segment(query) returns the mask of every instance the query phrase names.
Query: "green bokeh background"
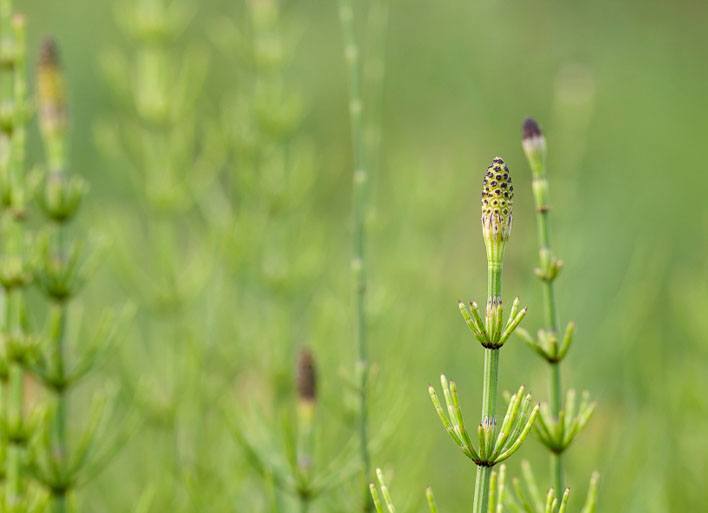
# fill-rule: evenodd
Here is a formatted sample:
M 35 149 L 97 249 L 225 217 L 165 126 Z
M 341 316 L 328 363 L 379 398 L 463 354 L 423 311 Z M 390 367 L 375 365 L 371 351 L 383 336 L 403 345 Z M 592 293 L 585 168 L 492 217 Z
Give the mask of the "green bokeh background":
M 515 183 L 514 229 L 506 260 L 505 294 L 519 296 L 531 309 L 524 326 L 535 330 L 541 318 L 540 289 L 531 272 L 536 258 L 534 221 L 528 170 L 520 146 L 520 123 L 531 114 L 543 125 L 548 139 L 554 246 L 567 265 L 557 283 L 561 318 L 578 322 L 577 339 L 564 368 L 563 385 L 590 390 L 599 403 L 595 416 L 568 453 L 568 478 L 578 507 L 592 469 L 601 471 L 599 512 L 701 511 L 708 503 L 705 481 L 708 458 L 708 315 L 708 271 L 706 267 L 705 146 L 708 136 L 708 31 L 708 3 L 610 0 L 587 2 L 478 0 L 470 1 L 391 0 L 382 111 L 382 160 L 373 184 L 370 223 L 371 349 L 375 372 L 372 430 L 383 437 L 374 454 L 375 464 L 393 472 L 392 494 L 422 510 L 424 486 L 432 485 L 445 512 L 471 508 L 473 468 L 447 439 L 429 404 L 425 388 L 443 372 L 457 379 L 467 417 L 474 418 L 481 386 L 481 352 L 458 316 L 456 299 L 480 298 L 485 290 L 484 254 L 478 218 L 478 185 L 489 160 L 499 153 L 510 165 Z M 335 2 L 305 0 L 286 3 L 283 17 L 301 31 L 285 76 L 307 106 L 301 130 L 314 146 L 316 177 L 308 202 L 314 213 L 300 230 L 322 232 L 326 240 L 318 246 L 291 250 L 324 254 L 310 301 L 295 292 L 278 305 L 304 313 L 290 330 L 313 346 L 319 357 L 323 402 L 320 417 L 337 418 L 342 370 L 354 366 L 349 272 L 351 167 L 346 80 Z M 113 238 L 131 226 L 119 224 L 133 194 L 118 165 L 97 149 L 95 126 L 112 121 L 117 108 L 97 64 L 105 50 L 128 45 L 114 23 L 121 2 L 78 0 L 26 0 L 16 7 L 26 13 L 33 54 L 43 34 L 54 34 L 60 42 L 70 85 L 73 165 L 93 186 L 83 225 Z M 202 0 L 184 39 L 207 48 L 212 69 L 200 101 L 203 116 L 212 116 L 240 79 L 226 54 L 215 49 L 209 33 L 220 20 L 242 16 L 243 8 L 226 1 Z M 93 506 L 121 512 L 136 503 L 144 485 L 132 472 L 145 466 L 159 467 L 164 457 L 140 431 L 99 481 L 81 494 Z M 208 337 L 224 347 L 236 368 L 276 375 L 292 369 L 287 357 L 271 358 L 280 347 L 253 327 L 247 336 L 225 321 Z M 267 488 L 249 471 L 232 439 L 222 437 L 201 441 L 223 456 L 211 469 L 223 477 L 213 485 L 227 503 L 212 510 L 237 511 Z M 503 349 L 501 387 L 510 389 L 524 382 L 539 399 L 547 397 L 545 366 L 516 339 Z M 111 254 L 87 294 L 93 305 L 114 305 L 134 298 Z M 237 385 L 219 401 L 237 412 L 264 399 Z M 545 482 L 547 458 L 533 439 L 520 452 L 536 464 L 541 482 Z M 224 318 L 243 305 L 231 303 L 229 293 L 213 292 L 213 309 Z M 322 451 L 334 450 L 346 431 L 341 422 L 329 420 L 335 435 L 323 434 Z M 250 430 L 277 430 L 277 423 L 265 423 Z M 323 501 L 321 511 L 348 510 Z M 124 344 L 140 345 L 138 329 Z M 239 287 L 238 281 L 223 281 L 222 288 Z M 509 464 L 515 474 L 519 456 Z

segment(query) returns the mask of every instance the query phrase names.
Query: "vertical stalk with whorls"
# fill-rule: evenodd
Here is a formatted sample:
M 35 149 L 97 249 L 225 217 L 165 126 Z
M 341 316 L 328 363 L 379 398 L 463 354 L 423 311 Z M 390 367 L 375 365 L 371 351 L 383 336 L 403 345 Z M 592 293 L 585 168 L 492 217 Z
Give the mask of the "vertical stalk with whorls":
M 212 504 L 223 499 L 212 491 L 215 481 L 196 469 L 214 468 L 206 428 L 212 424 L 205 403 L 211 381 L 204 379 L 204 366 L 215 330 L 204 327 L 215 318 L 208 306 L 218 293 L 202 294 L 216 268 L 213 258 L 218 248 L 209 242 L 209 228 L 199 214 L 195 201 L 213 181 L 220 166 L 214 126 L 206 127 L 202 113 L 208 110 L 202 88 L 207 71 L 207 56 L 187 41 L 184 33 L 201 3 L 187 0 L 133 0 L 121 2 L 115 19 L 126 40 L 126 49 L 108 52 L 101 61 L 106 78 L 122 107 L 100 125 L 97 139 L 120 171 L 115 177 L 130 186 L 131 195 L 122 202 L 127 207 L 121 211 L 132 226 L 113 235 L 124 243 L 115 245 L 113 253 L 122 268 L 122 277 L 142 313 L 136 325 L 141 341 L 125 349 L 131 352 L 131 366 L 124 366 L 125 384 L 147 426 L 141 437 L 141 449 L 154 455 L 143 459 L 129 477 L 154 495 L 154 509 L 176 511 L 208 501 Z
M 533 120 L 529 119 L 524 123 L 523 146 L 533 173 L 532 187 L 536 213 L 537 231 L 540 261 L 539 274 L 543 289 L 545 329 L 550 333 L 557 335 L 560 331 L 560 325 L 555 298 L 554 282 L 562 265 L 552 252 L 550 245 L 550 238 L 548 192 L 548 183 L 545 165 L 545 140 L 537 124 Z M 554 418 L 558 418 L 561 408 L 561 383 L 560 360 L 553 359 L 549 361 L 550 378 L 549 385 L 549 391 L 550 411 Z M 554 452 L 551 457 L 551 470 L 553 478 L 553 485 L 557 491 L 563 490 L 564 486 L 562 458 L 561 453 Z
M 357 351 L 357 363 L 359 403 L 359 437 L 361 461 L 364 478 L 364 511 L 372 510 L 367 483 L 370 477 L 369 435 L 368 430 L 368 380 L 369 368 L 367 338 L 366 300 L 367 282 L 366 249 L 366 219 L 369 175 L 364 130 L 360 53 L 355 34 L 353 6 L 351 0 L 339 0 L 339 13 L 343 36 L 345 58 L 349 76 L 349 114 L 350 118 L 353 156 L 353 253 L 351 265 L 353 274 L 355 295 L 354 301 L 355 329 L 355 336 Z
M 532 187 L 536 213 L 539 251 L 539 267 L 534 271 L 542 282 L 544 306 L 544 328 L 539 330 L 537 340 L 523 330 L 518 330 L 521 337 L 530 347 L 547 361 L 549 368 L 549 405 L 543 404 L 539 418 L 538 433 L 541 440 L 551 452 L 551 483 L 559 495 L 565 488 L 563 462 L 563 454 L 579 431 L 586 425 L 596 405 L 590 401 L 586 392 L 577 408 L 575 390 L 567 390 L 564 405 L 560 365 L 572 344 L 575 327 L 574 323 L 569 323 L 562 335 L 555 295 L 554 284 L 563 264 L 551 250 L 549 218 L 549 188 L 546 170 L 546 140 L 537 122 L 529 118 L 524 122 L 522 144 L 532 172 Z M 594 489 L 597 478 L 596 474 L 591 481 L 590 495 L 594 495 Z
M 66 92 L 56 44 L 49 38 L 42 45 L 37 70 L 37 102 L 40 128 L 45 150 L 44 180 L 36 197 L 46 221 L 45 232 L 37 245 L 35 280 L 48 302 L 48 328 L 41 347 L 32 360 L 32 370 L 50 394 L 50 412 L 31 451 L 28 466 L 37 482 L 43 486 L 49 498 L 52 513 L 66 513 L 69 509 L 70 496 L 78 486 L 95 476 L 118 447 L 118 439 L 108 441 L 104 431 L 109 416 L 103 413 L 107 402 L 101 395 L 95 396 L 84 431 L 74 444 L 69 444 L 69 395 L 81 379 L 92 369 L 105 348 L 116 325 L 116 319 L 108 319 L 98 328 L 94 341 L 82 340 L 74 347 L 68 333 L 78 334 L 78 330 L 69 330 L 69 308 L 86 278 L 90 260 L 85 256 L 84 245 L 70 237 L 69 226 L 77 213 L 87 189 L 84 179 L 69 172 L 66 148 L 68 125 Z
M 429 387 L 429 394 L 443 426 L 456 444 L 477 466 L 473 506 L 473 513 L 486 513 L 488 509 L 490 484 L 493 467 L 511 456 L 522 444 L 535 421 L 538 411 L 538 405 L 533 405 L 529 394 L 525 394 L 522 386 L 510 399 L 505 417 L 498 428 L 496 421 L 496 407 L 500 349 L 517 327 L 526 314 L 526 308 L 520 309 L 518 298 L 513 301 L 507 321 L 503 322 L 502 281 L 503 259 L 505 247 L 511 231 L 513 190 L 509 169 L 502 159 L 497 156 L 485 172 L 482 188 L 482 228 L 487 257 L 488 271 L 488 295 L 486 309 L 483 319 L 475 302 L 471 302 L 469 307 L 460 302 L 459 307 L 466 324 L 483 347 L 484 357 L 482 407 L 481 421 L 477 429 L 478 446 L 475 447 L 463 421 L 456 385 L 443 375 L 441 381 L 446 408 L 444 409 L 433 387 Z
M 42 46 L 37 71 L 37 96 L 40 129 L 44 144 L 47 166 L 44 196 L 39 200 L 44 212 L 54 226 L 45 248 L 59 266 L 67 262 L 66 225 L 73 217 L 77 210 L 83 193 L 83 182 L 66 180 L 65 144 L 67 125 L 66 100 L 63 79 L 59 69 L 58 50 L 53 40 L 46 40 Z M 59 474 L 66 472 L 68 453 L 67 431 L 68 389 L 66 353 L 66 335 L 67 305 L 72 287 L 70 283 L 63 283 L 61 287 L 42 287 L 50 301 L 50 316 L 48 337 L 49 355 L 45 384 L 52 391 L 54 400 L 54 413 L 51 419 L 51 450 L 55 466 L 60 470 Z M 63 513 L 67 510 L 66 502 L 67 486 L 59 480 L 48 487 L 51 497 L 52 510 L 57 513 Z M 40 284 L 50 284 L 51 280 L 40 280 Z
M 25 415 L 26 401 L 24 385 L 26 363 L 29 359 L 31 340 L 27 333 L 25 309 L 25 291 L 30 281 L 28 236 L 26 224 L 26 210 L 27 184 L 25 154 L 26 128 L 28 113 L 26 93 L 26 50 L 24 17 L 12 14 L 12 1 L 2 0 L 0 4 L 0 90 L 2 105 L 0 109 L 0 184 L 2 204 L 2 241 L 3 249 L 0 265 L 0 280 L 4 294 L 2 331 L 7 370 L 4 385 L 4 441 L 6 445 L 4 507 L 6 511 L 14 511 L 26 505 L 26 491 L 27 483 L 24 463 L 30 432 L 28 421 Z

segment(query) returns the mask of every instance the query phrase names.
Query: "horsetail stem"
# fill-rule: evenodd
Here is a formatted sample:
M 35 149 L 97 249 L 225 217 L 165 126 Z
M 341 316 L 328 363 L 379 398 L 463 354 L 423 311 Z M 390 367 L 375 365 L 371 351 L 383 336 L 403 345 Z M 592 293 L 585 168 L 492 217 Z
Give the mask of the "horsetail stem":
M 368 204 L 368 194 L 369 170 L 366 152 L 365 129 L 363 119 L 363 106 L 361 76 L 361 65 L 359 57 L 359 47 L 355 36 L 353 4 L 351 0 L 339 0 L 339 14 L 343 37 L 344 53 L 348 71 L 349 85 L 349 113 L 354 163 L 353 180 L 353 245 L 352 268 L 355 285 L 355 337 L 358 355 L 357 370 L 359 374 L 359 434 L 360 456 L 364 479 L 363 511 L 370 511 L 372 506 L 369 497 L 368 481 L 370 477 L 370 464 L 368 422 L 368 378 L 369 368 L 367 340 L 366 295 L 367 286 L 366 245 L 366 215 Z
M 25 467 L 26 449 L 30 435 L 28 422 L 25 416 L 25 399 L 24 381 L 26 374 L 24 365 L 28 358 L 30 349 L 25 323 L 25 291 L 31 280 L 31 275 L 28 271 L 27 232 L 25 221 L 26 195 L 27 191 L 25 153 L 27 115 L 26 54 L 26 29 L 24 16 L 12 14 L 12 1 L 6 0 L 0 3 L 0 48 L 3 69 L 0 75 L 0 86 L 2 117 L 0 136 L 0 179 L 2 183 L 4 252 L 0 271 L 5 307 L 3 329 L 7 361 L 7 380 L 5 384 L 5 439 L 6 447 L 4 505 L 6 511 L 14 511 L 27 506 Z
M 537 122 L 530 118 L 524 121 L 522 129 L 522 145 L 532 172 L 532 188 L 536 212 L 539 253 L 539 267 L 534 271 L 542 282 L 544 302 L 544 329 L 540 330 L 536 340 L 526 332 L 520 329 L 520 336 L 532 349 L 547 361 L 549 368 L 549 406 L 544 405 L 539 416 L 540 421 L 537 430 L 541 442 L 549 449 L 551 461 L 551 478 L 552 486 L 557 492 L 564 489 L 563 453 L 586 424 L 595 409 L 595 403 L 590 401 L 587 393 L 583 394 L 582 402 L 576 410 L 575 404 L 576 392 L 571 389 L 566 393 L 564 406 L 562 402 L 563 393 L 560 364 L 565 357 L 572 343 L 576 325 L 570 321 L 562 335 L 555 297 L 554 284 L 563 264 L 553 253 L 550 242 L 549 215 L 549 189 L 546 171 L 546 140 Z M 592 479 L 588 493 L 589 498 L 594 492 L 596 479 Z
M 523 125 L 522 145 L 532 171 L 532 189 L 535 203 L 539 251 L 542 259 L 547 255 L 551 255 L 550 238 L 548 192 L 548 182 L 545 163 L 546 159 L 546 143 L 545 138 L 537 122 L 533 118 L 528 118 Z M 558 334 L 560 330 L 559 320 L 557 311 L 553 279 L 545 279 L 543 283 L 544 308 L 546 329 L 553 334 Z M 560 399 L 561 395 L 561 375 L 559 362 L 549 364 L 550 373 L 549 390 L 551 414 L 557 420 L 561 409 Z M 564 490 L 563 464 L 561 453 L 551 452 L 551 464 L 552 482 L 555 490 Z
M 49 324 L 47 352 L 41 365 L 36 365 L 35 371 L 54 398 L 53 413 L 47 427 L 46 445 L 42 448 L 50 454 L 36 455 L 35 470 L 37 479 L 49 493 L 51 512 L 64 513 L 68 510 L 68 497 L 76 486 L 79 474 L 87 466 L 88 446 L 95 443 L 94 423 L 98 423 L 98 412 L 93 416 L 81 442 L 72 451 L 68 438 L 69 394 L 72 386 L 81 377 L 81 372 L 67 364 L 68 349 L 66 336 L 69 304 L 83 281 L 81 246 L 69 243 L 68 224 L 75 217 L 86 190 L 84 180 L 70 174 L 67 168 L 66 145 L 68 123 L 66 94 L 57 45 L 53 39 L 46 39 L 42 45 L 37 65 L 37 103 L 39 107 L 39 123 L 45 151 L 46 167 L 43 188 L 38 196 L 38 202 L 49 224 L 47 236 L 40 248 L 40 264 L 36 272 L 36 278 L 49 304 Z M 45 466 L 50 466 L 52 470 L 48 472 Z
M 47 179 L 48 183 L 47 192 L 51 190 L 48 186 L 53 182 L 58 191 L 56 195 L 48 194 L 45 200 L 46 212 L 56 221 L 54 243 L 54 247 L 48 250 L 54 253 L 54 257 L 61 261 L 66 260 L 65 224 L 72 216 L 52 216 L 50 212 L 62 210 L 56 199 L 65 195 L 61 190 L 66 183 L 64 174 L 66 165 L 64 148 L 67 122 L 66 98 L 57 45 L 53 39 L 46 39 L 42 44 L 37 69 L 37 100 L 39 108 L 39 122 L 45 146 L 48 171 Z M 68 458 L 67 421 L 68 400 L 66 386 L 66 344 L 65 335 L 66 331 L 67 303 L 64 299 L 49 295 L 51 321 L 50 344 L 57 381 L 53 389 L 56 410 L 52 422 L 52 452 L 58 468 L 66 470 Z M 51 497 L 51 510 L 56 513 L 63 513 L 67 510 L 66 497 L 68 490 L 58 487 L 49 489 Z M 76 213 L 73 208 L 71 214 Z
M 497 318 L 501 319 L 502 299 L 502 277 L 504 249 L 511 232 L 513 187 L 508 167 L 500 157 L 496 157 L 487 169 L 483 180 L 481 197 L 482 209 L 481 224 L 487 256 L 488 276 L 488 293 L 485 324 L 488 333 L 496 333 L 498 323 Z M 493 434 L 496 424 L 495 418 L 499 368 L 499 349 L 484 347 L 484 356 L 482 417 L 481 424 L 483 430 Z M 487 512 L 491 466 L 478 465 L 476 478 L 473 511 L 477 513 Z
M 502 280 L 504 247 L 511 233 L 513 189 L 509 169 L 501 157 L 496 157 L 485 172 L 482 187 L 482 214 L 481 219 L 483 238 L 486 247 L 488 270 L 488 295 L 485 316 L 483 320 L 475 302 L 470 302 L 470 308 L 460 301 L 459 308 L 463 319 L 483 348 L 484 358 L 482 407 L 481 420 L 477 428 L 478 448 L 474 447 L 472 440 L 465 427 L 455 384 L 442 375 L 441 382 L 447 410 L 446 414 L 433 387 L 429 387 L 429 396 L 444 428 L 466 456 L 477 465 L 473 506 L 474 513 L 487 513 L 493 467 L 513 455 L 525 440 L 539 413 L 539 405 L 532 405 L 530 394 L 525 394 L 523 385 L 510 399 L 502 424 L 498 431 L 496 423 L 496 402 L 499 368 L 499 350 L 514 331 L 526 314 L 526 308 L 519 309 L 520 304 L 518 298 L 513 301 L 507 321 L 503 321 Z

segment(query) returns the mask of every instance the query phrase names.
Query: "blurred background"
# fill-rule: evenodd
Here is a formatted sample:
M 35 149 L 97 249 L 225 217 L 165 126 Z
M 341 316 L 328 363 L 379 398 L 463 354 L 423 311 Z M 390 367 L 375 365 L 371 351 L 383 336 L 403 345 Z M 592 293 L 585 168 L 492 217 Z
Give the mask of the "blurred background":
M 358 34 L 375 60 L 365 72 L 370 137 L 379 141 L 368 213 L 373 462 L 390 472 L 392 491 L 401 506 L 423 511 L 424 487 L 432 485 L 445 512 L 471 507 L 473 467 L 449 441 L 431 407 L 425 388 L 443 372 L 457 380 L 466 414 L 473 419 L 479 407 L 483 354 L 458 315 L 456 300 L 484 297 L 486 281 L 485 258 L 478 218 L 480 176 L 494 155 L 506 158 L 516 184 L 514 228 L 506 259 L 505 294 L 530 305 L 525 327 L 535 332 L 542 318 L 540 289 L 534 275 L 536 244 L 529 171 L 520 147 L 520 122 L 532 114 L 544 127 L 549 147 L 553 244 L 566 266 L 557 284 L 561 320 L 578 322 L 577 339 L 564 367 L 563 386 L 589 390 L 600 406 L 568 454 L 568 481 L 575 494 L 571 510 L 578 511 L 591 471 L 601 471 L 599 511 L 646 512 L 701 510 L 708 502 L 705 480 L 708 458 L 708 319 L 707 212 L 703 149 L 707 138 L 708 4 L 692 2 L 436 1 L 390 0 L 384 37 L 367 32 L 375 24 L 357 2 Z M 346 74 L 336 2 L 259 0 L 157 1 L 26 0 L 16 7 L 27 14 L 32 56 L 46 34 L 58 38 L 68 75 L 72 131 L 70 161 L 92 185 L 80 226 L 109 242 L 102 267 L 82 295 L 87 320 L 105 307 L 135 304 L 137 313 L 104 369 L 83 386 L 89 390 L 106 382 L 120 383 L 122 407 L 140 417 L 140 426 L 105 472 L 78 494 L 85 511 L 272 511 L 274 488 L 253 469 L 232 431 L 244 433 L 277 461 L 292 412 L 295 359 L 299 347 L 310 346 L 317 357 L 321 398 L 317 412 L 316 466 L 346 468 L 354 457 L 351 425 L 356 403 L 346 383 L 353 378 L 354 358 L 351 271 L 351 158 Z M 504 347 L 500 386 L 509 390 L 524 382 L 538 398 L 547 399 L 545 364 L 516 339 Z M 352 477 L 314 503 L 314 511 L 349 511 L 360 484 Z M 529 439 L 520 453 L 533 461 L 544 488 L 548 460 L 538 441 Z M 72 413 L 80 420 L 84 402 L 75 400 Z M 32 138 L 29 160 L 38 155 L 38 137 Z M 508 465 L 516 473 L 520 455 Z

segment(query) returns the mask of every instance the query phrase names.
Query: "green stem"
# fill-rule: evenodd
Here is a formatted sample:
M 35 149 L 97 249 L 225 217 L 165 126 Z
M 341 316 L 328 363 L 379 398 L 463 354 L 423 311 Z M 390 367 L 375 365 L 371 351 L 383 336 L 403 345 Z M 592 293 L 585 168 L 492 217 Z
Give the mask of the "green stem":
M 484 348 L 483 388 L 482 409 L 482 425 L 493 428 L 495 424 L 496 400 L 498 384 L 499 350 Z M 473 506 L 474 513 L 486 513 L 489 499 L 489 481 L 492 467 L 478 465 Z M 502 274 L 501 251 L 488 260 L 488 306 L 501 299 L 502 283 Z
M 489 422 L 494 426 L 496 407 L 496 400 L 498 381 L 499 349 L 484 349 L 483 393 L 482 418 L 483 423 Z
M 473 504 L 473 513 L 486 513 L 488 508 L 489 482 L 492 469 L 487 466 L 478 466 L 476 475 L 474 499 Z
M 12 33 L 12 12 L 13 8 L 11 0 L 0 0 L 0 33 L 7 37 Z M 11 75 L 3 73 L 0 77 L 0 93 L 4 101 L 10 101 L 14 98 L 13 85 L 13 80 Z
M 53 444 L 52 451 L 61 472 L 66 471 L 66 461 L 68 452 L 67 429 L 67 419 L 68 401 L 65 386 L 60 386 L 55 389 L 56 410 L 52 424 L 53 435 L 52 440 Z M 51 338 L 53 346 L 52 350 L 55 375 L 63 385 L 65 379 L 65 360 L 66 344 L 65 340 L 66 312 L 66 305 L 62 303 L 52 303 L 51 308 Z M 53 513 L 64 513 L 66 509 L 66 494 L 62 491 L 52 491 L 51 495 L 52 509 Z M 58 245 L 62 246 L 60 238 Z
M 366 236 L 365 218 L 367 206 L 367 183 L 369 179 L 365 144 L 359 54 L 354 28 L 354 14 L 351 0 L 339 0 L 339 11 L 344 43 L 344 50 L 349 76 L 349 109 L 354 166 L 353 179 L 353 248 L 352 267 L 355 284 L 355 335 L 358 357 L 357 369 L 359 374 L 359 402 L 360 410 L 358 432 L 359 432 L 360 456 L 364 476 L 363 497 L 363 511 L 370 511 L 372 507 L 368 489 L 368 483 L 371 473 L 368 427 L 368 375 L 369 369 L 367 339 L 366 300 L 366 290 L 367 286 L 365 250 Z
M 550 252 L 550 243 L 549 212 L 547 200 L 548 192 L 548 183 L 545 172 L 545 165 L 540 165 L 537 174 L 533 180 L 533 187 L 536 210 L 538 240 L 540 252 Z M 552 280 L 544 280 L 543 285 L 545 328 L 557 335 L 561 332 L 555 297 L 554 284 Z M 562 393 L 560 363 L 549 363 L 550 376 L 549 381 L 549 398 L 551 415 L 557 420 L 560 414 Z M 564 486 L 562 454 L 553 452 L 551 456 L 551 475 L 552 485 L 558 493 L 562 493 Z
M 21 501 L 22 481 L 21 469 L 23 446 L 21 440 L 24 427 L 23 418 L 24 388 L 22 368 L 15 355 L 11 355 L 8 365 L 8 397 L 6 422 L 10 435 L 7 449 L 5 503 L 6 511 L 14 511 L 19 505 Z M 10 288 L 6 293 L 6 319 L 10 338 L 17 337 L 19 329 L 18 314 L 19 290 Z
M 299 509 L 300 513 L 308 513 L 309 507 L 309 503 L 310 501 L 308 497 L 301 495 L 299 499 Z

